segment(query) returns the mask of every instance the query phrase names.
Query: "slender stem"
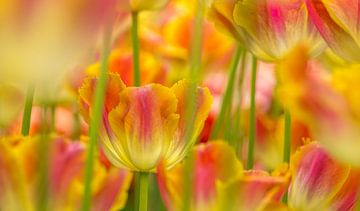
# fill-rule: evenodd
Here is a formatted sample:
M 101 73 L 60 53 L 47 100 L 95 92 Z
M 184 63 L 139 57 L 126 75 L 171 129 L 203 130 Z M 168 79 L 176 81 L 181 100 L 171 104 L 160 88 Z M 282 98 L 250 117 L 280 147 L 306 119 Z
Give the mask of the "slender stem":
M 44 105 L 43 108 L 43 112 L 41 122 L 41 130 L 40 139 L 37 145 L 37 150 L 39 158 L 39 176 L 37 182 L 37 200 L 36 207 L 38 211 L 44 211 L 48 210 L 49 192 L 48 186 L 49 184 L 49 177 L 48 173 L 49 163 L 49 142 L 50 144 L 49 135 L 50 130 L 49 125 L 49 111 L 48 106 Z
M 283 160 L 285 163 L 289 163 L 290 159 L 291 149 L 291 116 L 289 111 L 287 110 L 285 110 L 284 127 L 284 149 Z M 285 192 L 283 197 L 282 200 L 283 203 L 287 204 L 288 200 L 288 192 Z
M 78 140 L 81 134 L 81 129 L 80 116 L 78 112 L 75 112 L 73 115 L 73 128 L 71 136 L 73 140 Z
M 146 172 L 138 172 L 138 184 L 136 187 L 136 194 L 137 200 L 138 205 L 136 206 L 138 211 L 147 211 L 148 199 L 148 191 L 149 177 L 150 173 Z
M 256 84 L 257 64 L 257 60 L 255 56 L 254 55 L 252 64 L 251 85 L 251 90 L 250 109 L 249 130 L 249 135 L 248 152 L 247 165 L 247 169 L 252 169 L 254 165 L 254 152 L 255 146 L 256 126 L 256 107 L 255 102 L 256 88 Z
M 218 138 L 218 135 L 225 118 L 225 114 L 229 107 L 231 103 L 231 98 L 232 96 L 235 79 L 237 77 L 235 77 L 240 59 L 241 53 L 242 51 L 240 47 L 237 47 L 234 54 L 231 62 L 230 69 L 227 86 L 224 95 L 222 102 L 220 113 L 214 125 L 211 136 L 211 139 L 215 139 Z
M 197 139 L 192 137 L 193 127 L 196 115 L 197 89 L 198 82 L 201 68 L 202 48 L 203 25 L 204 21 L 204 17 L 205 5 L 203 1 L 199 0 L 197 6 L 195 17 L 195 22 L 193 28 L 194 33 L 192 34 L 191 41 L 190 67 L 189 77 L 190 85 L 188 89 L 186 99 L 187 99 L 186 106 L 185 119 L 186 125 L 184 139 L 186 140 L 187 144 L 185 148 L 184 152 L 187 152 Z
M 103 104 L 105 93 L 107 77 L 108 61 L 108 57 L 110 52 L 111 44 L 111 28 L 112 24 L 109 23 L 106 29 L 104 36 L 102 57 L 101 62 L 101 67 L 100 74 L 98 79 L 92 104 L 93 106 L 92 114 L 92 118 L 90 123 L 89 136 L 89 141 L 87 149 L 87 155 L 85 167 L 85 177 L 84 181 L 85 185 L 82 206 L 82 210 L 86 211 L 90 210 L 91 204 L 91 182 L 93 170 L 94 156 L 95 151 L 97 143 L 98 133 L 98 129 L 100 125 L 100 122 L 103 108 Z
M 32 109 L 34 93 L 34 86 L 32 85 L 30 85 L 27 90 L 26 97 L 25 105 L 23 115 L 21 133 L 24 137 L 25 136 L 29 135 L 31 118 Z
M 244 52 L 241 59 L 241 64 L 238 79 L 238 84 L 237 89 L 239 90 L 239 94 L 240 98 L 239 99 L 238 104 L 235 115 L 235 121 L 234 125 L 235 125 L 233 130 L 237 132 L 234 133 L 236 134 L 234 144 L 235 142 L 235 147 L 237 154 L 240 159 L 242 159 L 242 155 L 243 135 L 243 131 L 240 124 L 242 117 L 242 113 L 243 93 L 243 85 L 247 60 L 247 54 L 248 53 Z M 240 133 L 237 131 L 241 131 Z
M 204 19 L 204 13 L 205 7 L 204 2 L 201 1 L 203 0 L 198 0 L 198 2 L 195 17 L 195 22 L 193 28 L 193 35 L 191 40 L 191 44 L 190 65 L 190 75 L 191 79 L 193 78 L 197 79 L 197 77 L 199 74 L 201 68 L 202 48 L 203 25 Z
M 133 72 L 134 82 L 134 86 L 140 86 L 141 82 L 140 73 L 140 45 L 138 33 L 138 12 L 132 12 L 132 22 L 131 35 L 132 39 L 133 55 Z
M 185 139 L 188 144 L 187 145 L 184 151 L 187 153 L 193 145 L 197 139 L 192 137 L 193 125 L 195 120 L 197 91 L 197 85 L 199 78 L 201 68 L 202 54 L 202 45 L 203 29 L 205 6 L 206 6 L 204 0 L 198 0 L 193 28 L 193 33 L 191 39 L 191 46 L 190 63 L 190 67 L 189 78 L 191 83 L 188 92 L 187 98 L 185 120 L 186 124 L 185 133 Z M 190 177 L 192 170 L 192 159 L 191 153 L 188 153 L 189 157 L 185 163 L 185 177 L 183 177 L 184 187 L 184 205 L 181 210 L 186 211 L 190 211 L 190 204 L 192 192 L 193 182 Z
M 56 106 L 54 102 L 50 107 L 51 111 L 50 127 L 50 130 L 51 132 L 55 132 L 56 128 L 55 124 L 56 122 Z
M 290 159 L 291 143 L 291 116 L 289 111 L 287 110 L 285 111 L 284 128 L 284 148 L 283 161 L 287 163 L 289 163 Z

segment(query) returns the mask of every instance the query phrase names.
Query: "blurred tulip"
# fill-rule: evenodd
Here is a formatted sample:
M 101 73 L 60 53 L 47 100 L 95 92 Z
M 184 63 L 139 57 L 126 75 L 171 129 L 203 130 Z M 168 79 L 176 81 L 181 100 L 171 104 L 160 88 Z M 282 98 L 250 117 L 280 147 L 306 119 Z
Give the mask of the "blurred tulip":
M 81 59 L 97 37 L 98 31 L 104 22 L 108 21 L 108 16 L 113 14 L 110 11 L 116 1 L 112 0 L 92 0 L 88 1 L 82 0 L 67 0 L 63 1 L 51 0 L 41 0 L 31 1 L 13 0 L 6 3 L 0 10 L 0 41 L 1 45 L 0 54 L 0 67 L 1 81 L 12 81 L 27 86 L 29 83 L 34 84 L 39 84 L 40 88 L 41 94 L 48 95 L 52 93 L 50 88 L 54 89 L 59 85 L 65 74 L 66 70 L 70 70 Z M 49 83 L 49 78 L 54 79 Z
M 160 50 L 164 53 L 165 56 L 175 59 L 179 59 L 183 61 L 187 61 L 190 56 L 191 42 L 191 37 L 194 32 L 194 25 L 195 19 L 194 15 L 191 10 L 191 8 L 186 7 L 174 11 L 164 24 L 163 29 L 164 44 L 160 46 Z M 210 22 L 204 21 L 203 25 L 202 48 L 202 58 L 204 64 L 215 63 L 221 61 L 225 57 L 229 57 L 229 53 L 231 53 L 233 48 L 233 42 L 221 33 L 218 32 Z M 214 51 L 215 47 L 218 50 Z M 222 43 L 221 46 L 217 44 Z
M 349 0 L 345 1 L 339 0 L 306 0 L 306 2 L 310 17 L 320 33 L 331 49 L 339 56 L 348 61 L 360 62 L 360 33 L 359 29 L 360 25 L 359 19 L 360 15 L 360 2 L 357 0 Z
M 289 190 L 289 206 L 296 210 L 306 210 L 310 211 L 321 210 L 353 210 L 355 207 L 356 200 L 359 193 L 360 175 L 358 171 L 350 168 L 348 165 L 344 165 L 335 160 L 320 146 L 316 142 L 312 142 L 300 149 L 292 158 L 290 163 L 290 167 L 293 178 Z
M 31 203 L 37 199 L 37 185 L 40 168 L 37 147 L 39 140 L 38 138 L 7 137 L 0 140 L 0 149 L 1 153 L 0 158 L 0 208 L 6 210 L 35 210 L 35 203 Z M 59 138 L 45 141 L 50 141 L 49 156 L 48 188 L 49 206 L 50 210 L 74 210 L 79 209 L 82 196 L 83 186 L 82 176 L 84 168 L 85 158 L 85 145 L 81 142 L 72 142 Z M 123 207 L 126 201 L 127 192 L 132 176 L 129 172 L 112 168 L 107 170 L 102 163 L 96 160 L 95 171 L 93 182 L 94 189 L 92 194 L 93 200 L 93 211 L 113 210 Z M 47 181 L 39 181 L 45 184 Z
M 4 84 L 0 83 L 0 135 L 2 129 L 6 129 L 16 118 L 17 116 L 21 111 L 23 104 L 24 98 L 24 93 L 18 87 L 8 84 L 4 83 Z
M 255 170 L 250 171 L 245 171 L 243 177 L 232 181 L 225 185 L 221 185 L 219 189 L 220 194 L 220 201 L 218 207 L 221 208 L 216 210 L 243 211 L 249 210 L 278 211 L 289 210 L 286 206 L 280 202 L 281 197 L 285 191 L 287 183 L 287 178 L 283 176 L 271 176 L 266 172 Z
M 113 50 L 109 58 L 109 71 L 113 73 L 118 73 L 125 85 L 129 86 L 133 85 L 133 72 L 131 71 L 133 67 L 132 54 L 130 50 L 120 48 Z M 142 51 L 140 56 L 141 64 L 140 63 L 141 69 L 141 76 L 142 80 L 141 81 L 142 85 L 153 83 L 159 83 L 164 84 L 166 80 L 166 70 L 164 66 L 153 56 L 151 52 Z M 91 76 L 97 76 L 99 72 L 100 68 L 100 63 L 95 63 L 87 68 L 86 73 Z
M 317 64 L 313 62 L 309 62 L 306 48 L 300 47 L 289 54 L 279 67 L 279 73 L 280 85 L 278 91 L 279 97 L 292 114 L 309 126 L 314 139 L 324 146 L 334 156 L 339 160 L 360 166 L 360 154 L 357 152 L 360 147 L 360 134 L 359 126 L 360 122 L 356 113 L 358 109 L 350 110 L 356 106 L 350 104 L 354 104 L 359 100 L 346 100 L 357 96 L 349 93 L 354 91 L 354 85 L 357 86 L 358 82 L 351 82 L 357 75 L 349 75 L 349 77 L 344 77 L 337 82 L 338 89 L 342 89 L 343 93 L 339 91 L 331 84 L 330 75 L 326 72 Z M 344 74 L 349 70 L 345 67 Z M 292 69 L 292 74 L 287 70 Z
M 100 131 L 101 142 L 105 153 L 111 162 L 118 167 L 124 167 L 136 171 L 154 171 L 161 159 L 166 160 L 169 168 L 182 160 L 191 146 L 195 143 L 197 137 L 201 131 L 205 120 L 209 112 L 212 102 L 212 96 L 207 88 L 197 88 L 196 93 L 196 114 L 190 140 L 185 140 L 185 130 L 187 122 L 185 122 L 187 99 L 190 83 L 184 80 L 178 82 L 170 88 L 157 84 L 152 84 L 140 87 L 126 87 L 117 74 L 109 74 L 108 86 L 106 91 L 105 104 L 103 115 L 102 125 Z M 94 78 L 88 78 L 80 89 L 80 104 L 85 119 L 89 120 L 89 109 L 91 109 L 92 95 L 96 81 Z
M 233 16 L 233 13 L 236 2 L 236 0 L 213 0 L 211 3 L 208 14 L 210 20 L 214 22 L 217 27 L 218 27 L 225 32 L 229 34 L 234 38 L 241 43 L 244 43 L 243 39 L 245 38 L 245 33 L 242 29 L 242 28 L 235 24 Z
M 262 171 L 244 171 L 241 163 L 236 157 L 235 151 L 229 145 L 222 141 L 214 141 L 206 144 L 201 144 L 193 149 L 193 170 L 189 172 L 192 180 L 190 188 L 191 193 L 190 202 L 191 210 L 205 211 L 206 210 L 248 210 L 256 210 L 261 208 L 269 203 L 274 202 L 275 198 L 278 200 L 284 190 L 286 183 L 286 179 L 282 177 L 273 177 Z M 184 184 L 185 171 L 184 164 L 178 164 L 174 169 L 167 172 L 164 166 L 160 166 L 158 172 L 158 180 L 162 197 L 170 211 L 183 210 L 185 197 L 184 186 L 190 184 Z
M 290 50 L 300 43 L 307 45 L 311 50 L 311 55 L 317 55 L 322 51 L 323 47 L 321 39 L 315 28 L 309 20 L 305 4 L 302 0 L 295 0 L 291 1 L 283 0 L 252 0 L 232 1 L 234 0 L 221 1 L 215 0 L 212 5 L 210 14 L 214 14 L 212 18 L 216 23 L 219 23 L 247 48 L 250 51 L 262 60 L 270 61 L 279 60 Z
M 276 118 L 267 116 L 269 115 L 259 113 L 257 117 L 256 146 L 257 146 L 255 155 L 258 160 L 258 165 L 263 165 L 265 169 L 269 169 L 273 170 L 283 163 L 284 146 L 283 145 L 284 133 L 283 135 L 284 127 L 284 120 L 283 116 Z M 303 142 L 311 137 L 310 131 L 306 124 L 294 118 L 293 118 L 291 126 L 291 130 L 292 134 L 291 139 L 291 153 L 295 152 L 298 148 L 304 144 Z

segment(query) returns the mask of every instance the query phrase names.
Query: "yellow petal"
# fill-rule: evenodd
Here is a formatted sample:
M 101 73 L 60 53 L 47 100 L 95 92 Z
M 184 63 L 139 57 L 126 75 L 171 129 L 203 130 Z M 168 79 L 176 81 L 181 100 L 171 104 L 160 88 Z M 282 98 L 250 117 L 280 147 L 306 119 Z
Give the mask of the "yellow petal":
M 95 90 L 97 79 L 92 77 L 87 77 L 84 81 L 82 85 L 79 89 L 79 101 L 80 111 L 85 120 L 89 122 L 90 118 L 90 111 L 92 106 Z M 105 95 L 104 106 L 104 112 L 109 113 L 112 109 L 116 107 L 119 102 L 119 95 L 121 91 L 125 88 L 125 85 L 120 78 L 118 74 L 109 73 L 108 75 L 107 86 Z
M 195 108 L 194 115 L 195 113 L 194 121 L 192 125 L 191 130 L 190 139 L 186 141 L 186 130 L 189 124 L 186 119 L 187 111 L 189 103 L 188 100 L 190 91 L 194 91 L 190 87 L 191 85 L 189 81 L 185 80 L 182 80 L 173 85 L 171 89 L 174 93 L 178 101 L 177 112 L 180 116 L 179 123 L 174 135 L 174 140 L 172 141 L 165 158 L 167 161 L 169 166 L 172 166 L 178 162 L 182 160 L 186 153 L 192 145 L 196 142 L 197 138 L 201 131 L 204 125 L 204 123 L 209 113 L 212 103 L 213 99 L 208 88 L 197 87 L 195 91 L 196 93 L 195 96 L 195 101 L 190 103 L 195 103 Z

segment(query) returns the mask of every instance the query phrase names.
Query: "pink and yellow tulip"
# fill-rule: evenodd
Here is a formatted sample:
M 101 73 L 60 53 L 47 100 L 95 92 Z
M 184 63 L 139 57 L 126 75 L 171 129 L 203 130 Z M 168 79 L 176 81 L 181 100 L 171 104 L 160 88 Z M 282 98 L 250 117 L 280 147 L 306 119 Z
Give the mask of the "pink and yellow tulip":
M 312 142 L 301 148 L 292 158 L 290 163 L 290 167 L 292 175 L 292 181 L 289 190 L 289 206 L 295 210 L 306 210 L 310 211 L 314 210 L 353 210 L 359 193 L 359 189 L 358 187 L 360 179 L 359 171 L 345 164 L 341 164 L 336 160 L 322 147 L 317 142 Z
M 330 75 L 316 63 L 308 61 L 308 56 L 306 48 L 300 47 L 294 51 L 285 59 L 280 68 L 280 78 L 281 84 L 278 90 L 279 97 L 290 110 L 292 114 L 309 126 L 314 139 L 324 146 L 328 150 L 338 159 L 352 164 L 358 166 L 360 165 L 360 157 L 358 151 L 360 147 L 360 138 L 358 112 L 356 105 L 358 101 L 354 94 L 351 94 L 359 84 L 358 82 L 351 82 L 356 76 L 358 71 L 353 72 L 348 67 L 340 72 L 333 75 L 337 78 L 332 84 Z M 289 74 L 288 69 L 294 70 Z
M 104 108 L 102 125 L 100 131 L 101 143 L 105 153 L 113 164 L 118 167 L 123 167 L 135 171 L 154 171 L 161 160 L 166 160 L 168 167 L 171 167 L 182 160 L 191 146 L 195 143 L 210 109 L 212 101 L 212 96 L 207 88 L 196 88 L 196 115 L 194 121 L 194 126 L 189 140 L 185 140 L 185 132 L 186 125 L 185 121 L 188 91 L 190 87 L 190 83 L 184 80 L 178 82 L 170 88 L 157 84 L 151 84 L 140 87 L 126 87 L 117 74 L 109 74 L 108 87 L 106 93 L 105 108 Z M 91 101 L 96 79 L 88 78 L 80 89 L 80 105 L 82 108 L 85 119 L 89 119 L 89 111 L 91 108 Z
M 193 162 L 193 170 L 187 175 L 185 171 L 183 163 L 176 166 L 171 170 L 167 172 L 163 165 L 159 167 L 158 180 L 162 197 L 169 210 L 174 211 L 183 209 L 186 195 L 190 194 L 190 209 L 199 211 L 212 210 L 260 210 L 271 205 L 278 207 L 283 207 L 277 202 L 284 191 L 287 183 L 287 177 L 283 176 L 271 176 L 267 173 L 262 171 L 244 171 L 241 163 L 236 157 L 235 151 L 227 144 L 222 141 L 213 141 L 206 144 L 202 144 L 194 148 L 192 152 Z M 186 176 L 192 179 L 190 184 L 184 184 Z M 190 185 L 190 193 L 186 193 L 184 185 Z
M 305 2 L 301 0 L 290 1 L 284 0 L 246 0 L 236 1 L 229 0 L 225 1 L 214 1 L 211 11 L 215 16 L 215 23 L 219 23 L 232 34 L 250 51 L 260 59 L 268 61 L 273 61 L 281 59 L 286 53 L 299 44 L 307 45 L 310 49 L 311 55 L 316 55 L 320 53 L 324 47 L 321 39 L 314 25 L 310 22 L 306 8 Z
M 0 149 L 1 153 L 0 158 L 0 208 L 6 210 L 36 210 L 34 201 L 39 198 L 37 187 L 40 169 L 42 168 L 39 164 L 39 157 L 37 147 L 40 141 L 38 137 L 31 138 L 15 137 L 7 137 L 0 140 Z M 60 138 L 56 138 L 49 140 L 45 140 L 50 142 L 49 152 L 48 183 L 48 208 L 52 210 L 70 210 L 79 209 L 82 196 L 83 186 L 82 176 L 85 164 L 85 146 L 83 142 L 73 142 Z M 112 168 L 108 168 L 96 159 L 96 172 L 92 181 L 94 189 L 92 194 L 93 204 L 93 211 L 113 210 L 118 209 L 123 207 L 126 201 L 127 193 L 132 176 L 129 172 Z

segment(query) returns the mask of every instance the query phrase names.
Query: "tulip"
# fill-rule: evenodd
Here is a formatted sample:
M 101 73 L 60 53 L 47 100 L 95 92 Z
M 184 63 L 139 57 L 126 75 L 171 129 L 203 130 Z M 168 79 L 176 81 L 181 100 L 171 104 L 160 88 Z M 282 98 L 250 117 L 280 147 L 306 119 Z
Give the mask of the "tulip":
M 212 96 L 207 88 L 197 88 L 196 93 L 196 114 L 191 135 L 189 140 L 185 140 L 185 133 L 186 123 L 185 121 L 188 91 L 190 87 L 190 83 L 184 80 L 178 82 L 170 88 L 157 84 L 152 84 L 140 87 L 126 87 L 117 74 L 109 74 L 108 85 L 106 91 L 104 110 L 102 116 L 102 123 L 100 131 L 101 143 L 105 153 L 109 159 L 115 166 L 129 169 L 133 171 L 155 171 L 156 167 L 162 159 L 167 161 L 167 167 L 170 168 L 183 159 L 189 149 L 196 141 L 197 137 L 201 131 L 211 106 L 212 100 Z M 91 109 L 91 99 L 96 79 L 92 78 L 88 78 L 80 89 L 80 104 L 84 118 L 89 121 L 89 109 Z
M 0 53 L 1 80 L 10 81 L 14 81 L 20 84 L 38 83 L 42 86 L 49 92 L 49 87 L 58 86 L 65 75 L 64 73 L 72 67 L 83 55 L 97 37 L 98 31 L 111 13 L 109 11 L 114 5 L 114 0 L 96 0 L 86 1 L 82 0 L 70 1 L 58 1 L 54 0 L 48 1 L 42 0 L 30 2 L 15 0 L 9 1 L 1 11 L 0 18 L 1 29 L 0 30 L 0 41 L 2 46 Z M 55 79 L 52 83 L 47 83 L 49 78 Z
M 310 18 L 316 26 L 318 30 L 331 49 L 340 57 L 347 61 L 360 62 L 360 34 L 359 27 L 360 5 L 358 0 L 350 0 L 346 1 L 336 0 L 307 0 L 306 3 Z
M 359 82 L 355 79 L 359 78 L 358 70 L 359 66 L 345 67 L 337 70 L 333 77 L 335 77 L 333 84 L 330 82 L 331 76 L 318 64 L 308 60 L 307 48 L 300 47 L 289 54 L 280 66 L 279 71 L 280 84 L 277 94 L 282 101 L 295 117 L 305 123 L 309 128 L 313 138 L 321 144 L 334 156 L 339 160 L 356 166 L 360 166 L 360 157 L 358 151 L 360 146 L 359 117 L 359 110 L 357 106 L 358 100 L 355 94 L 351 94 L 357 89 Z M 292 74 L 287 70 L 292 69 Z
M 234 0 L 221 1 L 215 0 L 212 5 L 210 14 L 216 14 L 211 16 L 213 20 L 228 31 L 243 45 L 257 57 L 266 61 L 275 61 L 280 59 L 293 48 L 300 43 L 309 46 L 311 55 L 318 55 L 323 49 L 322 41 L 316 29 L 309 19 L 305 4 L 302 0 L 291 1 L 281 0 L 252 0 L 232 1 Z
M 38 151 L 36 150 L 40 141 L 38 137 L 27 138 L 19 137 L 5 137 L 0 140 L 0 197 L 0 208 L 3 210 L 36 210 L 34 200 L 38 198 L 36 186 L 39 175 L 40 168 Z M 82 176 L 85 165 L 85 145 L 81 142 L 73 142 L 60 138 L 55 138 L 50 140 L 49 154 L 48 185 L 48 208 L 52 210 L 70 210 L 79 209 L 84 187 Z M 126 201 L 127 190 L 129 187 L 132 176 L 128 171 L 111 168 L 106 168 L 104 164 L 96 159 L 95 172 L 92 182 L 94 187 L 92 194 L 93 204 L 92 211 L 98 211 L 116 209 L 123 207 Z M 46 184 L 45 180 L 41 182 Z
M 301 148 L 292 158 L 290 164 L 291 173 L 293 178 L 289 190 L 289 206 L 296 210 L 354 210 L 359 187 L 360 175 L 358 171 L 349 167 L 348 165 L 342 164 L 337 161 L 327 153 L 325 149 L 315 142 L 312 142 Z
M 190 178 L 193 178 L 190 188 L 190 210 L 197 210 L 201 211 L 210 210 L 257 210 L 274 204 L 277 208 L 282 206 L 275 201 L 278 201 L 286 186 L 287 179 L 282 176 L 271 176 L 265 172 L 256 170 L 252 171 L 244 171 L 241 163 L 236 157 L 235 151 L 227 144 L 222 141 L 213 141 L 195 147 L 192 152 L 193 162 L 193 168 L 190 174 Z M 178 164 L 172 170 L 168 171 L 161 164 L 158 171 L 158 182 L 160 187 L 161 195 L 169 211 L 183 210 L 186 195 L 184 186 L 190 184 L 184 184 L 185 179 L 188 175 L 185 174 L 184 164 Z

